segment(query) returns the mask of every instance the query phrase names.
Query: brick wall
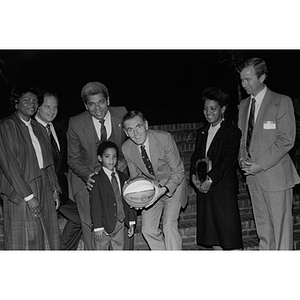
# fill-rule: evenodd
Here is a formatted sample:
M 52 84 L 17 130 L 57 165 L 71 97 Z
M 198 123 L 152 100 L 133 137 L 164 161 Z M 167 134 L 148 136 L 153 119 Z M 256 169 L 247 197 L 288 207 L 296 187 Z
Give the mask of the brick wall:
M 150 126 L 150 129 L 164 130 L 170 132 L 175 140 L 184 163 L 187 178 L 189 183 L 189 175 L 190 159 L 193 152 L 197 129 L 202 125 L 199 123 L 187 123 L 185 124 L 174 124 Z M 239 172 L 239 188 L 238 201 L 242 223 L 242 230 L 244 245 L 244 249 L 257 249 L 257 238 L 255 224 L 253 218 L 251 203 L 244 180 Z M 179 229 L 183 239 L 183 250 L 190 250 L 203 249 L 205 248 L 197 246 L 195 238 L 196 230 L 195 226 L 196 218 L 196 195 L 194 191 L 189 185 L 188 205 L 185 209 L 181 211 L 179 225 Z M 298 185 L 294 191 L 294 203 L 293 207 L 294 225 L 294 235 L 296 239 L 294 246 L 295 249 L 300 249 L 300 245 L 297 240 L 300 239 L 300 188 Z M 138 217 L 137 231 L 135 237 L 135 250 L 145 250 L 149 249 L 141 234 L 141 216 Z M 300 149 L 298 140 L 300 140 L 300 123 L 297 121 L 297 139 L 295 148 L 292 157 L 298 170 L 300 169 Z M 3 249 L 3 219 L 1 205 L 0 208 L 0 249 Z M 60 218 L 60 227 L 62 228 L 66 221 Z M 81 241 L 78 250 L 83 250 L 83 244 Z
M 174 124 L 150 126 L 150 129 L 164 130 L 170 132 L 175 140 L 184 163 L 189 186 L 188 205 L 180 214 L 179 227 L 183 240 L 183 249 L 191 250 L 196 249 L 204 249 L 196 245 L 196 231 L 195 227 L 196 217 L 196 193 L 190 185 L 189 182 L 189 172 L 191 156 L 193 152 L 197 129 L 201 127 L 201 123 L 187 123 L 185 124 Z M 239 182 L 239 186 L 238 203 L 240 211 L 242 226 L 242 231 L 244 246 L 246 250 L 258 249 L 258 242 L 255 224 L 253 216 L 252 208 L 246 184 L 242 174 L 238 170 Z M 300 237 L 300 188 L 298 185 L 294 190 L 294 203 L 293 207 L 294 227 L 294 249 L 300 249 L 300 244 L 298 241 Z M 297 138 L 295 148 L 292 152 L 292 157 L 299 173 L 300 165 L 300 122 L 297 122 Z M 140 234 L 140 229 L 138 225 L 137 232 L 137 236 L 135 244 L 135 249 L 147 249 L 149 248 Z

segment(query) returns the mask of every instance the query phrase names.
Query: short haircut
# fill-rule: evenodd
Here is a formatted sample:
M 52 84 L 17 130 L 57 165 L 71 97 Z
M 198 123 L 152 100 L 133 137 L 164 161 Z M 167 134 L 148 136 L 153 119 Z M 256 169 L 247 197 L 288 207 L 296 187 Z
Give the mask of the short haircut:
M 262 75 L 266 74 L 265 75 L 267 79 L 268 74 L 268 71 L 267 66 L 265 61 L 259 58 L 254 57 L 245 61 L 239 68 L 240 72 L 247 67 L 252 66 L 253 66 L 256 75 L 259 79 Z
M 10 111 L 15 111 L 15 104 L 18 103 L 20 98 L 24 95 L 29 92 L 37 96 L 38 100 L 38 105 L 40 105 L 40 103 L 43 103 L 43 93 L 42 89 L 37 86 L 25 85 L 18 85 L 13 88 L 10 94 L 9 103 L 10 107 Z
M 105 141 L 103 142 L 98 146 L 97 151 L 97 155 L 102 156 L 106 149 L 111 148 L 112 148 L 116 149 L 117 157 L 119 156 L 119 150 L 117 146 L 114 142 L 109 141 Z
M 108 100 L 109 96 L 108 90 L 106 86 L 103 84 L 99 82 L 89 82 L 82 88 L 81 92 L 81 96 L 84 103 L 87 103 L 87 97 L 93 95 L 103 94 L 106 100 Z
M 229 94 L 217 87 L 209 87 L 205 89 L 202 94 L 202 101 L 205 102 L 205 100 L 210 99 L 208 100 L 213 100 L 217 102 L 221 108 L 228 105 Z
M 142 113 L 138 111 L 133 110 L 128 112 L 127 113 L 123 118 L 122 121 L 122 126 L 124 129 L 124 124 L 126 121 L 135 117 L 138 116 L 142 119 L 143 122 L 146 122 L 147 121 L 145 117 Z
M 46 95 L 47 96 L 53 96 L 57 101 L 58 104 L 59 102 L 59 100 L 57 94 L 49 90 L 45 90 L 44 93 L 44 99 Z M 42 102 L 41 106 L 43 104 Z

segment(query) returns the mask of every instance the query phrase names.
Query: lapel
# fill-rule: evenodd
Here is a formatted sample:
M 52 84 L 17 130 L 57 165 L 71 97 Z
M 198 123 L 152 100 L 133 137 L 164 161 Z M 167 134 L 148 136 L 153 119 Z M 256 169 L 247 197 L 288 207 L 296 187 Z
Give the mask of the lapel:
M 271 100 L 271 94 L 269 89 L 268 89 L 264 97 L 255 123 L 253 131 L 253 137 L 256 136 L 257 131 L 259 131 L 262 127 L 263 129 L 263 123 L 265 118 L 265 114 L 270 104 Z
M 139 169 L 140 169 L 142 173 L 147 174 L 150 176 L 146 167 L 142 159 L 140 150 L 140 146 L 137 145 L 132 142 L 131 141 L 132 145 L 131 158 L 136 164 L 138 168 Z
M 111 121 L 112 131 L 115 135 L 116 142 L 121 140 L 122 128 L 122 119 L 116 114 L 114 109 L 110 107 L 108 107 L 108 109 L 111 115 Z
M 204 158 L 205 156 L 206 143 L 208 134 L 209 125 L 206 124 L 198 130 L 197 135 L 197 137 L 194 152 L 197 153 L 197 158 Z
M 31 124 L 33 131 L 39 142 L 41 148 L 43 159 L 44 168 L 45 168 L 51 164 L 52 164 L 52 156 L 48 154 L 51 153 L 52 149 L 51 148 L 51 143 L 49 142 L 45 143 L 46 139 L 48 142 L 49 140 L 46 129 L 45 131 L 42 127 L 35 119 L 31 119 Z
M 154 135 L 154 134 L 150 129 L 148 132 L 149 145 L 149 149 L 150 153 L 151 161 L 153 168 L 154 174 L 157 174 L 158 163 L 159 155 L 159 146 L 157 140 Z M 149 176 L 153 177 L 148 171 L 146 167 L 145 168 Z
M 222 121 L 222 122 L 219 129 L 216 133 L 213 139 L 207 152 L 207 156 L 210 157 L 211 157 L 211 153 L 210 155 L 211 149 L 216 151 L 217 150 L 218 152 L 218 147 L 215 146 L 215 144 L 217 144 L 220 139 L 220 136 L 221 138 L 223 134 L 226 129 L 226 121 Z M 206 132 L 206 138 L 205 142 L 207 140 L 208 130 Z M 205 151 L 206 146 L 206 142 L 205 144 L 204 151 Z M 209 130 L 209 127 L 208 128 Z
M 67 171 L 66 170 L 68 169 L 66 161 L 67 161 L 67 146 L 66 131 L 63 124 L 55 121 L 52 122 L 56 134 L 57 136 L 60 148 L 60 157 L 56 169 L 58 173 Z
M 155 179 L 155 177 L 150 174 L 143 161 L 142 158 L 140 150 L 140 146 L 137 145 L 131 141 L 131 160 L 134 161 L 138 169 L 144 174 L 148 177 Z M 156 175 L 157 169 L 158 155 L 157 144 L 156 139 L 151 135 L 153 134 L 149 134 L 152 131 L 148 131 L 148 134 L 150 152 L 151 160 L 154 172 Z M 155 147 L 157 148 L 155 150 L 154 146 Z
M 61 129 L 59 125 L 57 125 L 59 124 L 53 121 L 52 124 L 54 128 L 56 135 L 57 136 L 60 148 L 61 148 L 62 148 L 63 142 L 63 138 Z M 63 149 L 59 150 L 61 151 Z
M 82 123 L 82 128 L 84 136 L 83 138 L 85 139 L 87 146 L 88 144 L 89 153 L 93 160 L 94 165 L 98 164 L 97 163 L 96 161 L 97 159 L 96 148 L 95 146 L 98 141 L 96 139 L 97 136 L 94 124 L 93 123 L 92 116 L 86 110 L 86 114 Z
M 101 169 L 98 174 L 99 174 L 101 182 L 106 188 L 108 192 L 111 196 L 112 198 L 116 198 L 115 197 L 113 190 L 112 185 L 110 180 L 106 174 L 103 170 L 102 167 Z
M 246 120 L 241 124 L 242 126 L 241 130 L 245 133 L 243 137 L 243 138 L 246 144 L 247 137 L 248 123 L 248 113 L 250 109 L 251 102 L 251 98 L 250 96 L 245 100 L 245 104 L 242 113 L 242 117 L 241 115 L 242 120 Z

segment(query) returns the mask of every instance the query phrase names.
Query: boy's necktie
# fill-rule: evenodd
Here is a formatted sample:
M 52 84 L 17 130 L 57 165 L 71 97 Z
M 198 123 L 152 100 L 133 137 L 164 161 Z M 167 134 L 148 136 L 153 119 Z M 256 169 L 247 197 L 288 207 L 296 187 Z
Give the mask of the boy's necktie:
M 122 198 L 117 180 L 116 179 L 115 172 L 112 172 L 111 175 L 112 176 L 111 181 L 117 204 L 117 219 L 121 222 L 123 222 L 125 218 L 125 214 L 124 211 Z

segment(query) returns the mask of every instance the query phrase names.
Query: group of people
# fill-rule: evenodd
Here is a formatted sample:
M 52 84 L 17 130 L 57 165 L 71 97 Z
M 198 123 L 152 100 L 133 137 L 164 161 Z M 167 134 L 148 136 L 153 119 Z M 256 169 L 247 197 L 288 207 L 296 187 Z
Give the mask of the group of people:
M 236 170 L 238 165 L 246 179 L 251 199 L 253 212 L 259 243 L 259 250 L 293 250 L 293 220 L 292 211 L 293 187 L 300 182 L 299 176 L 289 154 L 295 142 L 296 128 L 294 110 L 292 101 L 288 96 L 276 93 L 270 90 L 265 83 L 268 73 L 266 62 L 259 58 L 251 58 L 243 63 L 240 67 L 240 75 L 241 83 L 249 97 L 241 101 L 239 106 L 238 127 L 229 124 L 224 118 L 228 102 L 228 94 L 218 88 L 207 88 L 201 96 L 204 103 L 204 115 L 208 124 L 198 130 L 194 152 L 192 156 L 190 173 L 192 183 L 197 191 L 197 241 L 199 245 L 210 246 L 216 249 L 243 249 L 239 209 L 237 203 L 238 180 Z
M 81 95 L 86 110 L 80 114 L 70 118 L 67 130 L 59 123 L 54 120 L 58 111 L 58 96 L 50 91 L 43 91 L 36 87 L 18 86 L 12 90 L 10 100 L 13 113 L 0 121 L 0 167 L 1 196 L 3 200 L 4 224 L 4 244 L 6 250 L 76 250 L 82 235 L 85 250 L 134 250 L 134 232 L 138 213 L 124 201 L 121 190 L 126 180 L 138 174 L 153 180 L 158 184 L 153 204 L 142 212 L 143 218 L 143 234 L 151 250 L 179 250 L 183 247 L 178 228 L 179 208 L 186 206 L 186 181 L 183 163 L 171 134 L 148 129 L 148 123 L 142 113 L 135 111 L 128 112 L 125 107 L 111 107 L 108 89 L 101 82 L 90 82 L 82 88 Z M 142 145 L 146 145 L 146 151 L 153 167 L 154 173 L 150 173 L 143 163 L 139 150 Z M 67 221 L 61 235 L 58 224 L 58 214 L 62 214 Z M 158 226 L 163 217 L 163 230 Z M 135 152 L 139 153 L 135 157 L 131 156 Z
M 145 116 L 140 111 L 127 111 L 126 107 L 111 107 L 108 89 L 101 82 L 89 82 L 82 88 L 81 97 L 86 111 L 70 118 L 67 129 L 60 123 L 55 121 L 58 110 L 58 98 L 55 93 L 28 86 L 17 86 L 12 90 L 10 100 L 13 113 L 0 121 L 0 187 L 4 217 L 4 242 L 6 250 L 76 250 L 82 236 L 85 250 L 133 250 L 137 211 L 126 203 L 122 195 L 122 188 L 127 179 L 142 176 L 158 184 L 151 205 L 141 210 L 142 224 L 142 233 L 151 250 L 182 250 L 182 239 L 178 227 L 179 212 L 187 205 L 187 180 L 183 163 L 175 142 L 170 133 L 159 130 L 150 130 Z M 227 93 L 216 87 L 206 88 L 202 95 L 203 112 L 208 124 L 199 129 L 191 162 L 190 175 L 191 183 L 197 192 L 197 243 L 215 249 L 243 249 L 241 223 L 237 198 L 238 188 L 237 167 L 241 168 L 246 178 L 250 193 L 260 249 L 265 250 L 293 249 L 292 198 L 292 188 L 299 183 L 300 179 L 288 153 L 294 144 L 296 128 L 292 101 L 289 97 L 272 92 L 266 86 L 264 82 L 267 76 L 266 62 L 255 57 L 244 63 L 240 71 L 242 85 L 249 96 L 240 103 L 238 128 L 224 119 L 229 98 Z M 61 234 L 58 223 L 59 213 L 67 220 Z M 144 164 L 143 156 L 148 156 L 148 165 Z

